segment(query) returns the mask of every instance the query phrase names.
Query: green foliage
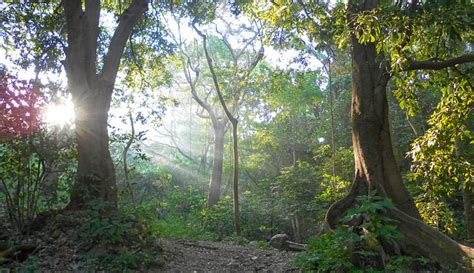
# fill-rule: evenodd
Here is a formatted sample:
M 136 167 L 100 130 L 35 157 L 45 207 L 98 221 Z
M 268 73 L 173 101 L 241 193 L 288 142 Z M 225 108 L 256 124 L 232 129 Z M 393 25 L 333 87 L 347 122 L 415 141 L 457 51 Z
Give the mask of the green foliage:
M 241 236 L 237 236 L 235 233 L 225 238 L 224 241 L 234 243 L 232 244 L 241 245 L 246 245 L 250 242 L 247 239 Z
M 368 243 L 371 243 L 383 241 L 393 244 L 398 240 L 402 239 L 402 235 L 396 225 L 399 221 L 392 219 L 385 214 L 388 210 L 397 209 L 388 198 L 376 195 L 376 191 L 372 191 L 369 195 L 363 195 L 356 198 L 360 205 L 354 208 L 350 208 L 347 212 L 345 217 L 342 220 L 349 223 L 352 219 L 360 218 L 364 219 L 363 223 L 359 226 L 364 232 L 360 235 L 360 239 Z
M 38 264 L 40 263 L 40 259 L 39 257 L 34 255 L 30 255 L 26 260 L 22 262 L 18 272 L 27 273 L 32 273 L 37 272 Z
M 424 222 L 450 236 L 454 238 L 462 238 L 463 231 L 462 227 L 463 225 L 462 212 L 455 208 L 461 205 L 457 202 L 458 198 L 458 191 L 459 185 L 452 180 L 443 181 L 434 181 L 428 178 L 421 177 L 411 174 L 407 174 L 406 177 L 409 182 L 408 187 L 410 191 L 414 194 L 414 200 L 420 214 Z
M 386 54 L 389 58 L 392 71 L 399 72 L 408 66 L 409 60 L 418 59 L 428 59 L 435 54 L 436 59 L 448 58 L 460 53 L 466 42 L 471 39 L 474 22 L 470 13 L 473 6 L 466 1 L 451 1 L 447 4 L 439 4 L 435 1 L 419 4 L 415 9 L 401 5 L 397 6 L 392 3 L 388 3 L 377 8 L 355 14 L 350 29 L 361 43 L 375 43 L 378 52 Z
M 262 226 L 270 216 L 269 211 L 262 206 L 263 203 L 259 196 L 250 192 L 243 192 L 241 199 L 241 207 L 242 237 L 236 237 L 234 233 L 233 220 L 232 200 L 231 196 L 226 195 L 221 197 L 220 201 L 210 209 L 207 208 L 207 197 L 192 188 L 185 189 L 178 187 L 174 187 L 165 192 L 166 197 L 163 202 L 159 201 L 156 207 L 159 207 L 159 215 L 154 226 L 156 232 L 160 237 L 195 240 L 226 240 L 243 243 L 245 238 L 250 239 L 258 239 L 262 240 L 268 238 L 270 231 L 266 226 Z
M 256 246 L 261 249 L 271 249 L 271 244 L 270 246 L 269 242 L 265 241 L 260 241 L 262 240 L 258 241 L 257 240 Z
M 211 209 L 204 208 L 201 213 L 203 217 L 203 225 L 205 229 L 210 231 L 218 236 L 218 238 L 222 239 L 228 236 L 233 236 L 233 219 L 232 204 L 232 200 L 231 196 L 225 195 L 227 196 L 222 196 L 218 203 L 214 205 Z M 243 216 L 240 217 L 243 218 Z
M 398 256 L 394 256 L 390 257 L 386 264 L 386 269 L 392 272 L 403 272 L 410 271 L 414 268 L 432 268 L 435 266 L 432 261 L 424 257 L 416 257 L 397 255 Z
M 356 268 L 351 262 L 351 246 L 354 240 L 352 234 L 342 231 L 337 231 L 332 233 L 326 233 L 315 239 L 310 240 L 307 245 L 308 251 L 297 256 L 295 263 L 301 268 L 305 270 L 316 270 L 322 272 L 341 272 L 348 271 L 353 272 Z
M 470 85 L 466 80 L 461 80 L 460 82 L 454 83 L 443 89 L 443 97 L 436 110 L 428 122 L 431 128 L 427 130 L 424 135 L 416 140 L 413 145 L 413 149 L 410 153 L 415 164 L 415 173 L 420 176 L 427 177 L 440 181 L 439 182 L 452 180 L 456 182 L 468 183 L 474 180 L 474 170 L 469 162 L 462 155 L 460 151 L 463 140 L 464 141 L 471 143 L 474 139 L 470 130 L 466 125 L 467 120 L 469 119 L 474 101 L 474 94 Z
M 205 212 L 206 203 L 206 197 L 201 194 L 199 194 L 197 190 L 191 187 L 183 188 L 175 186 L 164 193 L 166 197 L 161 201 L 156 204 L 156 208 L 159 212 L 156 224 L 156 231 L 158 236 L 166 238 L 186 239 L 193 240 L 210 240 L 217 239 L 218 235 L 214 232 L 215 230 L 209 228 L 205 228 L 206 223 L 204 219 L 206 216 Z
M 87 211 L 87 216 L 91 217 L 81 225 L 81 240 L 90 243 L 94 243 L 102 241 L 108 244 L 117 244 L 124 241 L 125 237 L 131 228 L 133 223 L 125 221 L 121 221 L 114 217 L 105 217 L 101 216 L 99 210 L 93 210 Z
M 352 259 L 353 247 L 354 243 L 359 241 L 359 238 L 352 233 L 345 230 L 338 229 L 334 232 L 322 234 L 321 236 L 310 240 L 307 246 L 308 251 L 297 256 L 294 263 L 300 268 L 304 270 L 313 270 L 319 272 L 387 272 L 402 272 L 411 271 L 414 269 L 435 269 L 436 265 L 431 261 L 424 257 L 415 257 L 399 255 L 390 256 L 385 263 L 385 270 L 378 270 L 371 268 L 362 268 L 353 264 Z M 366 259 L 373 259 L 376 254 L 372 251 L 367 251 L 359 250 L 358 253 L 367 254 Z
M 315 198 L 319 201 L 327 204 L 331 204 L 337 200 L 338 200 L 346 195 L 348 190 L 350 186 L 350 182 L 343 180 L 338 176 L 332 176 L 328 174 L 324 174 L 323 177 L 325 184 L 321 191 Z
M 4 12 L 0 15 L 0 37 L 2 42 L 0 47 L 8 53 L 4 56 L 17 65 L 24 69 L 35 67 L 35 72 L 44 71 L 51 71 L 57 74 L 61 69 L 62 65 L 60 60 L 64 58 L 61 45 L 62 39 L 61 26 L 63 22 L 62 16 L 58 16 L 54 7 L 60 3 L 56 1 L 51 1 L 47 3 L 37 2 L 32 2 L 27 4 L 16 1 L 2 2 L 2 9 L 10 11 Z M 15 54 L 10 53 L 15 52 Z
M 75 154 L 68 129 L 48 128 L 43 127 L 29 136 L 3 141 L 0 145 L 0 194 L 5 202 L 10 222 L 18 231 L 25 232 L 25 229 L 38 213 L 51 209 L 61 208 L 69 201 L 67 192 L 70 186 L 71 179 L 74 174 Z
M 81 222 L 78 230 L 77 239 L 80 245 L 86 249 L 92 248 L 83 259 L 86 268 L 95 268 L 95 270 L 120 270 L 126 272 L 140 268 L 145 268 L 154 264 L 156 260 L 156 256 L 159 255 L 156 243 L 157 238 L 155 218 L 149 213 L 149 208 L 142 206 L 133 211 L 120 210 L 113 212 L 105 212 L 106 205 L 99 202 L 90 202 L 88 210 L 81 212 Z
M 327 1 L 296 1 L 282 0 L 262 5 L 259 1 L 238 1 L 232 4 L 233 14 L 243 8 L 262 20 L 263 40 L 278 47 L 292 48 L 302 52 L 297 61 L 307 65 L 301 56 L 308 52 L 320 59 L 332 60 L 331 105 L 328 98 L 327 75 L 306 65 L 305 72 L 291 69 L 276 69 L 262 61 L 250 77 L 245 70 L 253 54 L 244 50 L 237 52 L 242 59 L 234 62 L 225 42 L 210 34 L 208 41 L 226 100 L 240 107 L 239 116 L 242 163 L 241 174 L 241 200 L 242 238 L 233 234 L 232 201 L 226 189 L 219 203 L 209 209 L 205 206 L 209 159 L 203 156 L 200 166 L 198 153 L 190 140 L 208 136 L 209 123 L 189 123 L 190 157 L 172 147 L 146 147 L 144 133 L 136 133 L 137 144 L 123 157 L 123 148 L 131 137 L 129 133 L 114 130 L 111 137 L 113 158 L 119 167 L 128 159 L 133 191 L 142 202 L 132 209 L 127 195 L 123 189 L 124 173 L 117 167 L 121 211 L 107 215 L 101 204 L 94 204 L 84 213 L 79 235 L 83 245 L 100 245 L 87 258 L 90 262 L 103 264 L 100 270 L 115 271 L 140 268 L 142 262 L 152 262 L 152 255 L 141 249 L 157 237 L 199 240 L 224 240 L 246 244 L 248 239 L 257 240 L 257 247 L 269 248 L 265 240 L 276 232 L 298 233 L 294 223 L 303 218 L 301 240 L 306 240 L 322 220 L 328 206 L 346 194 L 354 173 L 350 134 L 350 62 L 347 52 L 335 50 L 349 46 L 351 34 L 362 43 L 372 46 L 387 59 L 387 67 L 395 78 L 391 86 L 401 109 L 396 118 L 407 127 L 405 117 L 419 118 L 414 127 L 424 128 L 424 117 L 414 115 L 431 112 L 429 105 L 439 99 L 440 103 L 428 122 L 429 128 L 414 142 L 410 153 L 414 163 L 414 174 L 408 175 L 420 213 L 428 223 L 452 236 L 459 236 L 459 204 L 455 203 L 460 188 L 473 181 L 472 145 L 472 65 L 462 65 L 443 71 L 408 71 L 413 60 L 443 60 L 465 53 L 473 35 L 472 4 L 465 0 L 447 1 L 395 1 L 380 1 L 380 7 L 359 14 L 339 0 L 334 6 Z M 138 23 L 126 47 L 114 99 L 117 105 L 125 105 L 133 121 L 142 125 L 148 120 L 159 126 L 166 107 L 177 101 L 162 102 L 165 98 L 150 92 L 164 85 L 171 87 L 173 74 L 186 65 L 183 56 L 169 56 L 175 49 L 164 28 L 165 12 L 172 10 L 174 15 L 202 25 L 214 19 L 217 2 L 201 3 L 194 1 L 159 1 L 150 6 L 150 12 Z M 68 200 L 68 192 L 74 171 L 75 155 L 68 140 L 56 139 L 43 131 L 35 135 L 0 144 L 1 201 L 7 204 L 10 219 L 21 230 L 39 211 L 63 207 Z M 368 260 L 376 258 L 382 243 L 392 243 L 402 238 L 395 221 L 385 213 L 394 208 L 390 201 L 373 193 L 357 198 L 358 206 L 348 211 L 340 229 L 309 241 L 309 251 L 298 258 L 298 262 L 304 269 L 323 271 L 363 271 L 350 262 L 355 254 Z M 64 36 L 61 32 L 63 17 L 59 1 L 25 4 L 13 2 L 0 5 L 11 11 L 0 15 L 0 37 L 4 42 L 0 47 L 8 53 L 18 51 L 19 58 L 13 62 L 25 68 L 35 65 L 35 71 L 60 71 Z M 196 83 L 203 97 L 214 103 L 209 71 L 205 67 L 202 52 L 190 52 L 189 60 L 198 67 L 201 76 Z M 410 270 L 416 264 L 428 266 L 426 258 L 395 256 L 386 260 L 386 270 Z M 112 35 L 102 21 L 98 58 L 102 59 Z M 102 6 L 105 12 L 116 17 L 126 9 L 120 1 L 106 1 Z M 52 167 L 61 174 L 49 189 L 46 182 Z M 146 160 L 150 150 L 167 159 L 158 163 Z M 395 146 L 407 146 L 412 137 L 401 134 Z M 145 103 L 155 103 L 152 110 L 137 107 Z M 410 2 L 419 3 L 415 9 L 408 6 Z M 336 135 L 328 146 L 332 130 Z M 30 262 L 33 268 L 36 261 L 33 255 Z M 234 34 L 229 25 L 229 36 Z M 335 122 L 330 122 L 333 111 Z M 172 66 L 174 71 L 162 68 Z
M 473 93 L 469 83 L 461 77 L 453 77 L 451 82 L 444 82 L 446 79 L 438 78 L 443 75 L 431 74 L 428 82 L 437 82 L 438 87 L 442 85 L 440 101 L 428 121 L 429 128 L 412 143 L 412 148 L 409 154 L 413 160 L 412 173 L 407 176 L 414 193 L 416 203 L 424 220 L 429 224 L 443 231 L 451 236 L 462 238 L 462 212 L 455 208 L 462 207 L 459 203 L 459 190 L 463 188 L 474 179 L 474 171 L 472 167 L 472 145 L 468 144 L 473 141 L 472 132 L 472 113 Z
M 316 167 L 304 161 L 298 161 L 294 167 L 287 167 L 282 169 L 282 173 L 275 181 L 273 185 L 275 196 L 286 209 L 288 214 L 295 214 L 300 212 L 300 210 L 308 210 L 314 205 L 308 202 L 308 200 L 313 200 L 319 188 L 318 181 L 321 181 L 321 174 Z

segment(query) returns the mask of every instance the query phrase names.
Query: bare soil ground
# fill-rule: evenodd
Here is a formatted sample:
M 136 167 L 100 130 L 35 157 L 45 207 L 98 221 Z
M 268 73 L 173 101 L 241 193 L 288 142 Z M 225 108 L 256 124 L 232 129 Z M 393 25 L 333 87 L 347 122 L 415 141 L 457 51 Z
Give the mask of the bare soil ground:
M 262 249 L 248 245 L 244 246 L 236 245 L 226 242 L 192 241 L 183 240 L 161 239 L 160 242 L 163 248 L 164 267 L 155 272 L 295 272 L 299 270 L 291 265 L 296 254 L 293 252 L 281 251 L 274 249 Z

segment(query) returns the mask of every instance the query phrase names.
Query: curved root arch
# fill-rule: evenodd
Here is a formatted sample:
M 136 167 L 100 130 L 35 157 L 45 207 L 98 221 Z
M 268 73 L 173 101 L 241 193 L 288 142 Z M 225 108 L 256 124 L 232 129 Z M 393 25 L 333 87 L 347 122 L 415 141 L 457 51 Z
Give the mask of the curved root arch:
M 398 221 L 398 227 L 404 238 L 398 243 L 401 251 L 406 254 L 413 256 L 424 256 L 438 262 L 443 268 L 450 269 L 459 267 L 467 271 L 474 269 L 473 261 L 474 257 L 474 249 L 456 242 L 447 236 L 417 219 L 405 213 L 398 209 L 387 211 L 387 216 Z M 343 198 L 334 203 L 328 210 L 325 217 L 325 229 L 331 231 L 336 227 L 340 219 L 343 217 L 347 210 L 356 204 L 356 197 L 360 195 L 366 195 L 368 191 L 367 183 L 356 178 L 349 193 Z

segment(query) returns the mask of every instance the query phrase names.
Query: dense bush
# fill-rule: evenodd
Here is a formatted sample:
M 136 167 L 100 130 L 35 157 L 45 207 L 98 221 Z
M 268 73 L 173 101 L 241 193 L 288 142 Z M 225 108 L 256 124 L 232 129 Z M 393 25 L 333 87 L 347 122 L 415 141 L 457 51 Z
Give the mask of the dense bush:
M 75 153 L 70 132 L 66 129 L 41 127 L 35 132 L 27 136 L 19 137 L 0 142 L 0 199 L 6 206 L 9 222 L 18 231 L 25 232 L 32 220 L 41 212 L 64 207 L 69 199 L 68 193 L 75 170 Z

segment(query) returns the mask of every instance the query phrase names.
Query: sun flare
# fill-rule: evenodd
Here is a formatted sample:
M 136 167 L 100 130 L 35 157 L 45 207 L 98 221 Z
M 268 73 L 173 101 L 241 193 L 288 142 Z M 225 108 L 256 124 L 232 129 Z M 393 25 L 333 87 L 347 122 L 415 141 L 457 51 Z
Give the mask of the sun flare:
M 45 111 L 45 119 L 46 123 L 53 125 L 57 125 L 62 126 L 72 123 L 74 119 L 74 108 L 71 102 L 69 101 L 64 102 L 66 103 L 57 104 L 53 104 L 48 106 Z

